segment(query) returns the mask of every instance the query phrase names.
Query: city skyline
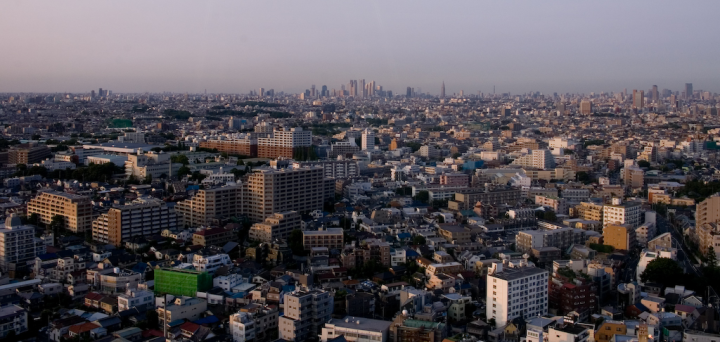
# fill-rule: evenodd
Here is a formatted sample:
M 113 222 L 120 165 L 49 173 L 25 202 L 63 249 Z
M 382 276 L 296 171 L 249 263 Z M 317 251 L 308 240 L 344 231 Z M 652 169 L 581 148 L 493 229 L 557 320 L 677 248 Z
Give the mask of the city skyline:
M 718 37 L 698 34 L 720 5 L 708 2 L 691 8 L 682 4 L 628 3 L 578 4 L 565 2 L 560 6 L 499 4 L 467 2 L 449 6 L 430 4 L 335 4 L 318 2 L 316 7 L 305 4 L 226 4 L 201 5 L 185 2 L 142 3 L 143 11 L 136 11 L 132 1 L 116 4 L 88 3 L 80 7 L 41 2 L 11 2 L 0 15 L 0 27 L 7 51 L 12 51 L 0 66 L 0 92 L 81 92 L 102 85 L 119 93 L 157 92 L 198 93 L 246 93 L 259 87 L 296 94 L 315 84 L 337 89 L 349 79 L 375 80 L 399 95 L 409 86 L 437 96 L 443 79 L 447 84 L 446 94 L 460 93 L 521 93 L 532 91 L 565 93 L 616 92 L 625 89 L 647 89 L 654 84 L 680 92 L 685 83 L 693 83 L 696 89 L 718 91 L 720 84 L 716 77 L 720 68 L 711 58 L 717 54 Z M 357 23 L 365 30 L 356 30 L 346 23 Z

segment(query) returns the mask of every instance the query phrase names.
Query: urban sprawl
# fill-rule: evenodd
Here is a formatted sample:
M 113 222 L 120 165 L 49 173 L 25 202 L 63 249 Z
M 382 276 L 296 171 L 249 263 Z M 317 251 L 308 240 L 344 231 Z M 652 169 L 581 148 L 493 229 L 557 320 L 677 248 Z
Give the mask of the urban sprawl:
M 260 88 L 245 94 L 115 93 L 104 88 L 83 93 L 0 93 L 0 210 L 0 337 L 3 341 L 106 342 L 150 341 L 515 342 L 712 342 L 720 341 L 720 194 L 720 95 L 685 84 L 678 90 L 657 88 L 584 94 L 446 93 L 444 82 L 434 95 L 412 87 L 396 94 L 371 81 L 353 80 L 336 88 L 313 86 L 298 95 Z

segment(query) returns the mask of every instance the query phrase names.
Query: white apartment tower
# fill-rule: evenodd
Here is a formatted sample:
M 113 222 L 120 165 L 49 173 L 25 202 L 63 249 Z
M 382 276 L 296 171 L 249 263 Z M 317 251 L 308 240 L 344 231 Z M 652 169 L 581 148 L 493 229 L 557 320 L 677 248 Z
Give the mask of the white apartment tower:
M 623 203 L 621 198 L 612 198 L 612 204 L 603 206 L 603 227 L 606 227 L 611 224 L 620 225 L 628 225 L 633 229 L 638 227 L 641 222 L 641 206 L 639 202 L 629 202 Z
M 548 271 L 539 268 L 528 266 L 513 268 L 504 267 L 503 263 L 494 263 L 487 277 L 486 314 L 488 319 L 493 318 L 496 322 L 496 326 L 505 326 L 509 320 L 522 316 L 527 318 L 548 314 Z
M 375 136 L 374 132 L 370 129 L 367 129 L 363 131 L 362 136 L 362 150 L 374 150 L 375 145 L 374 144 L 375 140 Z
M 538 150 L 532 150 L 532 166 L 536 168 L 543 169 L 550 169 L 555 167 L 555 161 L 551 151 L 546 149 L 542 149 Z

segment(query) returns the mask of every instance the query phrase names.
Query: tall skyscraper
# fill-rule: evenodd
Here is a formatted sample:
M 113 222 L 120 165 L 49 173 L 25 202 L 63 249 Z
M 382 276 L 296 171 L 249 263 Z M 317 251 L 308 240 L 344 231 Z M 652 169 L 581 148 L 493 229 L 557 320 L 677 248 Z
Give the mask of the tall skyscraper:
M 265 93 L 265 89 L 264 88 L 260 88 L 259 91 L 259 95 L 260 97 L 264 97 Z
M 407 87 L 406 93 L 406 97 L 410 98 L 411 96 L 412 98 L 412 89 L 411 87 Z
M 316 88 L 314 84 L 311 87 L 311 94 L 310 94 L 313 98 L 317 97 L 316 90 Z
M 362 97 L 364 98 L 368 96 L 368 94 L 367 90 L 365 86 L 365 79 L 361 79 L 360 81 L 360 85 L 359 86 L 362 92 Z
M 582 100 L 580 104 L 580 113 L 584 115 L 588 115 L 592 114 L 592 102 L 589 100 Z M 563 109 L 564 111 L 564 106 Z
M 692 83 L 686 83 L 685 86 L 685 99 L 688 100 L 692 98 L 693 96 L 693 87 Z
M 653 85 L 652 90 L 652 99 L 654 103 L 659 103 L 660 101 L 660 94 L 657 85 Z
M 328 89 L 326 85 L 323 85 L 321 88 L 321 97 L 325 97 L 329 96 L 328 91 Z
M 633 105 L 635 108 L 642 109 L 644 106 L 644 91 L 640 90 L 640 91 L 634 89 L 633 92 Z
M 104 93 L 102 88 L 99 88 L 98 95 L 100 97 L 104 97 Z
M 445 90 L 445 86 L 444 81 L 443 81 L 441 89 L 441 93 L 440 96 L 441 98 L 445 98 L 445 94 L 446 94 Z

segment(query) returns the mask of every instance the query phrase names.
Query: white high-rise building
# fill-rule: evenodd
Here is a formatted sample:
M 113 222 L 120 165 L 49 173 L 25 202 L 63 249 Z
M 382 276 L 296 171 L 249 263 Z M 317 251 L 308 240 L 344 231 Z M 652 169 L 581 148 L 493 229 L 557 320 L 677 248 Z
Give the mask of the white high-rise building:
M 550 169 L 555 167 L 555 160 L 553 156 L 551 151 L 546 149 L 542 149 L 538 150 L 532 150 L 532 161 L 533 167 L 541 169 Z
M 366 129 L 362 134 L 362 147 L 361 145 L 362 150 L 374 150 L 375 146 L 374 144 L 375 140 L 375 135 L 373 131 L 369 129 Z
M 612 198 L 612 204 L 603 206 L 603 228 L 611 224 L 620 225 L 629 225 L 632 229 L 636 228 L 640 225 L 641 211 L 641 206 L 640 202 L 629 202 L 623 203 L 620 198 Z
M 548 274 L 546 270 L 530 266 L 524 266 L 513 268 L 506 267 L 501 263 L 494 263 L 487 277 L 486 314 L 488 319 L 495 319 L 496 325 L 500 327 L 505 326 L 509 320 L 522 316 L 528 318 L 548 314 Z
M 553 155 L 551 151 L 546 149 L 542 149 L 540 150 L 533 150 L 532 153 L 523 156 L 514 160 L 512 164 L 516 165 L 520 165 L 524 167 L 531 167 L 544 170 L 551 169 L 555 167 L 555 160 Z
M 3 226 L 0 226 L 0 271 L 7 272 L 14 269 L 14 267 L 22 267 L 29 261 L 33 260 L 36 256 L 45 252 L 45 245 L 41 242 L 36 242 L 34 226 L 28 225 L 22 225 L 20 217 L 16 214 L 12 214 L 7 217 Z

